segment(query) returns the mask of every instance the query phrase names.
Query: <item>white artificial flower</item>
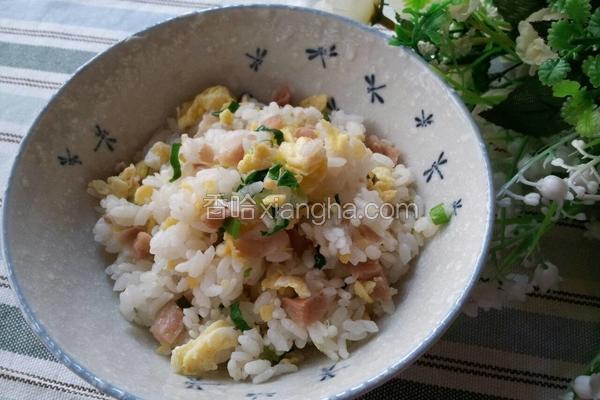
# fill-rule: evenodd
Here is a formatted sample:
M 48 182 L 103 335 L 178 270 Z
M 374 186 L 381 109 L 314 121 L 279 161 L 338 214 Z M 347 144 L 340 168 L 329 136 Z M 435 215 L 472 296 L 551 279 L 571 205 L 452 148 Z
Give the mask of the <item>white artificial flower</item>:
M 590 376 L 583 375 L 577 377 L 574 381 L 573 385 L 573 389 L 577 396 L 583 400 L 600 400 L 600 373 L 597 373 Z
M 540 193 L 545 199 L 561 203 L 567 198 L 568 192 L 568 185 L 566 181 L 554 175 L 549 175 L 537 181 L 535 185 Z
M 436 47 L 433 43 L 427 41 L 423 41 L 421 40 L 417 43 L 417 47 L 420 54 L 424 57 L 429 57 L 433 56 L 437 52 L 437 48 Z
M 380 1 L 378 0 L 320 0 L 312 7 L 325 11 L 344 16 L 363 23 L 367 24 L 371 23 L 377 12 Z
M 523 197 L 523 201 L 526 205 L 533 206 L 538 206 L 540 201 L 540 196 L 538 193 L 532 192 L 527 194 Z
M 515 300 L 523 302 L 526 300 L 526 294 L 533 292 L 533 285 L 529 283 L 529 279 L 527 275 L 519 274 L 509 274 L 505 277 L 507 278 L 503 286 L 505 290 L 507 296 L 507 300 L 511 301 Z
M 480 308 L 486 311 L 492 309 L 501 310 L 503 303 L 502 294 L 496 285 L 489 282 L 477 284 L 473 290 L 468 302 L 463 308 L 463 312 L 470 317 L 476 317 Z
M 562 19 L 565 17 L 562 13 L 557 12 L 549 8 L 543 8 L 531 14 L 525 21 L 531 22 L 546 21 L 552 21 Z
M 534 272 L 534 275 L 532 280 L 532 284 L 538 287 L 541 293 L 546 293 L 550 289 L 559 283 L 562 279 L 559 275 L 558 268 L 553 264 L 547 261 L 544 263 L 539 265 Z
M 523 62 L 534 67 L 530 69 L 530 73 L 534 73 L 538 66 L 547 60 L 557 58 L 558 56 L 544 41 L 538 34 L 530 23 L 526 21 L 521 21 L 518 26 L 519 34 L 516 40 L 516 52 Z
M 481 0 L 462 0 L 461 4 L 451 5 L 448 8 L 449 13 L 454 19 L 460 22 L 466 21 L 471 14 L 481 6 Z

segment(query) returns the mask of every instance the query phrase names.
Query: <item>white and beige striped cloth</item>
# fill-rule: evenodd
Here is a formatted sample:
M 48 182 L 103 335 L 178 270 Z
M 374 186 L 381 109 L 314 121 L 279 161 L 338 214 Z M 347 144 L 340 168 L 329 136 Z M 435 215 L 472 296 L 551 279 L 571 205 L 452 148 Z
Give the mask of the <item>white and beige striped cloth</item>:
M 486 312 L 474 319 L 461 316 L 438 344 L 399 377 L 366 395 L 366 399 L 470 399 L 474 400 L 513 399 L 525 400 L 556 399 L 565 391 L 571 378 L 582 372 L 585 365 L 600 348 L 600 270 L 598 266 L 599 252 L 592 242 L 586 242 L 577 227 L 564 227 L 547 242 L 546 253 L 560 267 L 564 278 L 560 288 L 545 295 L 533 293 L 525 303 L 506 310 Z M 0 193 L 4 192 L 9 170 L 21 142 L 33 120 L 52 95 L 80 65 L 121 39 L 150 25 L 182 13 L 233 2 L 210 0 L 0 0 Z M 32 333 L 22 318 L 6 277 L 5 266 L 0 258 L 0 400 L 44 399 L 55 400 L 108 399 L 55 360 Z M 291 4 L 311 4 L 312 0 L 284 1 L 271 2 Z

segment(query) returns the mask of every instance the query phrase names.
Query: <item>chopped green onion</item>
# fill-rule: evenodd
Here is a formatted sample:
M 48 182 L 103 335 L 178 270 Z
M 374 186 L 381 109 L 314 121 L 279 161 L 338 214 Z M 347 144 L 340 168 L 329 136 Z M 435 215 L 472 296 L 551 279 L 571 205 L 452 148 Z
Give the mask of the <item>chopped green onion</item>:
M 231 102 L 230 102 L 227 108 L 231 113 L 235 113 L 240 106 L 240 105 L 238 102 L 234 101 Z
M 243 277 L 245 278 L 249 277 L 252 271 L 252 269 L 250 268 L 248 268 L 244 270 Z
M 242 331 L 248 330 L 252 329 L 250 327 L 243 317 L 242 313 L 239 307 L 239 302 L 236 301 L 236 302 L 231 305 L 230 310 L 230 316 L 233 322 L 236 327 L 237 328 Z
M 228 110 L 232 113 L 235 113 L 240 106 L 240 104 L 235 101 L 233 101 L 229 103 L 229 105 L 225 108 Z M 213 116 L 218 117 L 220 116 L 221 112 L 225 111 L 223 110 L 219 111 L 216 111 L 211 113 Z
M 444 206 L 443 203 L 441 203 L 431 209 L 429 213 L 432 220 L 435 225 L 442 225 L 448 223 L 450 220 L 450 218 L 446 211 Z
M 298 182 L 295 177 L 293 173 L 288 170 L 283 169 L 283 171 L 280 175 L 280 176 L 278 180 L 278 186 L 286 186 L 292 188 L 298 188 L 299 186 Z
M 286 219 L 279 216 L 275 216 L 275 222 L 273 226 L 265 231 L 261 231 L 261 235 L 264 236 L 270 236 L 284 229 L 288 226 L 289 222 L 290 221 Z
M 181 177 L 181 167 L 179 157 L 179 152 L 182 145 L 181 143 L 173 143 L 171 147 L 170 160 L 170 164 L 174 170 L 173 176 L 170 180 L 170 182 L 174 182 L 176 180 Z
M 268 170 L 267 176 L 271 179 L 277 182 L 278 186 L 286 186 L 292 188 L 298 188 L 299 186 L 298 182 L 295 177 L 293 173 L 286 169 L 282 168 L 281 164 L 276 164 Z
M 322 269 L 326 264 L 326 260 L 324 256 L 320 253 L 320 247 L 318 244 L 315 249 L 314 259 L 315 265 L 314 263 L 314 267 L 318 269 Z
M 330 114 L 329 112 L 325 112 L 324 114 L 323 112 L 323 119 L 328 122 L 330 122 Z
M 244 180 L 243 183 L 247 185 L 253 183 L 261 181 L 263 181 L 267 174 L 269 170 L 267 169 L 263 169 L 265 170 L 255 170 L 248 174 Z
M 241 225 L 241 221 L 238 219 L 230 217 L 228 217 L 225 221 L 223 225 L 224 231 L 231 235 L 234 239 L 238 239 L 239 237 Z
M 277 181 L 279 178 L 281 166 L 281 164 L 274 164 L 268 171 L 268 172 L 267 176 L 271 179 Z
M 270 346 L 264 346 L 262 351 L 259 356 L 259 358 L 265 360 L 270 361 L 273 365 L 278 364 L 285 355 L 288 352 L 285 352 L 280 355 L 278 355 L 276 351 Z
M 276 144 L 279 145 L 284 141 L 284 136 L 283 132 L 277 129 L 271 128 L 269 128 L 264 125 L 260 125 L 256 130 L 257 131 L 267 131 L 273 133 L 273 138 Z
M 181 296 L 176 302 L 177 306 L 178 306 L 182 309 L 191 307 L 192 305 L 189 301 L 185 296 Z

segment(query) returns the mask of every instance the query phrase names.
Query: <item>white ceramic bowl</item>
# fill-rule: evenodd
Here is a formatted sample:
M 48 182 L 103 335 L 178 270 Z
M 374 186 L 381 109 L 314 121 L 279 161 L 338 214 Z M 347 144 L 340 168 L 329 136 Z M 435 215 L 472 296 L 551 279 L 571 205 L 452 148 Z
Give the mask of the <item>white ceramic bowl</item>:
M 15 162 L 4 206 L 3 246 L 10 278 L 28 322 L 57 358 L 89 382 L 117 398 L 172 399 L 212 399 L 219 395 L 229 399 L 282 399 L 351 398 L 386 380 L 420 356 L 449 326 L 478 277 L 490 237 L 493 212 L 489 163 L 478 130 L 456 95 L 409 50 L 389 46 L 383 34 L 346 19 L 311 10 L 286 7 L 253 6 L 218 9 L 179 17 L 158 25 L 121 42 L 80 69 L 57 94 L 35 122 Z M 116 297 L 104 272 L 108 259 L 94 242 L 91 231 L 96 219 L 95 201 L 84 191 L 89 180 L 109 175 L 115 162 L 128 159 L 145 145 L 150 135 L 179 104 L 209 85 L 225 84 L 238 93 L 250 92 L 260 99 L 267 99 L 274 86 L 285 83 L 295 88 L 294 101 L 310 94 L 326 93 L 334 97 L 338 108 L 365 116 L 368 130 L 392 140 L 402 151 L 404 160 L 417 176 L 417 187 L 428 208 L 442 202 L 455 205 L 452 221 L 426 247 L 401 285 L 396 313 L 380 321 L 381 333 L 355 347 L 349 359 L 334 363 L 323 356 L 311 357 L 298 371 L 261 385 L 234 382 L 218 376 L 197 380 L 171 374 L 168 359 L 154 353 L 155 344 L 146 331 L 130 324 L 119 314 Z M 324 55 L 310 59 L 307 49 L 325 49 Z

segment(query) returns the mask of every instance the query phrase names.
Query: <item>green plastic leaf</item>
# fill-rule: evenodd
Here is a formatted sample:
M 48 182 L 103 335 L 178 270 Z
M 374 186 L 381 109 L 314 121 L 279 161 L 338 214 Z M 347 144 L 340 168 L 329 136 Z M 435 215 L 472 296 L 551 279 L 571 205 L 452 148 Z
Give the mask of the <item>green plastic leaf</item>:
M 559 12 L 564 13 L 566 12 L 566 0 L 551 0 L 550 3 L 550 8 L 554 10 Z
M 591 7 L 590 0 L 566 0 L 565 5 L 565 10 L 566 14 L 578 24 L 583 25 L 590 18 L 591 12 Z
M 179 152 L 182 145 L 181 143 L 173 143 L 171 147 L 170 158 L 170 164 L 173 169 L 173 175 L 169 182 L 173 182 L 182 176 L 181 167 L 179 157 Z
M 554 50 L 559 51 L 569 50 L 573 47 L 570 42 L 578 33 L 577 27 L 574 23 L 567 20 L 554 21 L 548 33 L 548 41 L 550 45 Z
M 551 59 L 545 61 L 540 67 L 538 71 L 538 76 L 541 82 L 547 86 L 551 86 L 560 81 L 566 78 L 567 74 L 570 72 L 571 68 L 569 64 L 566 60 L 560 59 Z
M 554 96 L 562 98 L 576 95 L 579 91 L 581 86 L 578 82 L 569 80 L 562 80 L 553 85 L 553 92 Z
M 239 307 L 239 302 L 236 301 L 236 302 L 231 305 L 230 310 L 230 315 L 231 319 L 236 327 L 237 328 L 242 331 L 249 330 L 251 329 L 247 322 L 245 320 L 241 311 Z
M 552 89 L 541 84 L 537 77 L 529 77 L 519 86 L 509 94 L 505 100 L 491 109 L 481 113 L 482 117 L 491 122 L 502 127 L 533 136 L 543 136 L 556 134 L 569 127 L 561 118 L 560 111 L 563 100 L 553 96 Z
M 431 0 L 405 0 L 404 2 L 405 6 L 414 10 L 422 10 L 426 5 L 430 3 Z
M 588 24 L 587 30 L 593 37 L 600 38 L 600 8 L 597 8 L 591 17 Z
M 586 137 L 592 137 L 600 134 L 600 114 L 596 107 L 587 107 L 581 114 L 577 122 L 576 126 L 576 130 L 581 136 Z
M 314 267 L 318 269 L 322 269 L 326 264 L 326 260 L 324 256 L 320 253 L 320 247 L 318 244 L 315 249 L 314 260 Z
M 447 224 L 450 220 L 450 218 L 448 214 L 445 209 L 444 205 L 441 203 L 431 209 L 429 213 L 430 217 L 432 221 L 435 225 L 442 225 Z
M 414 33 L 413 36 L 413 42 L 416 38 L 415 46 L 419 40 L 429 40 L 437 46 L 439 47 L 446 38 L 443 33 L 449 25 L 451 21 L 451 17 L 447 10 L 447 5 L 438 3 L 434 3 L 421 18 L 419 22 L 415 27 L 416 36 Z
M 574 126 L 576 125 L 580 117 L 585 111 L 586 109 L 593 108 L 594 105 L 585 89 L 581 90 L 566 101 L 563 106 L 561 110 L 561 115 L 565 121 Z
M 600 54 L 595 56 L 590 56 L 583 62 L 582 67 L 584 72 L 588 77 L 590 79 L 590 83 L 596 88 L 600 88 Z

